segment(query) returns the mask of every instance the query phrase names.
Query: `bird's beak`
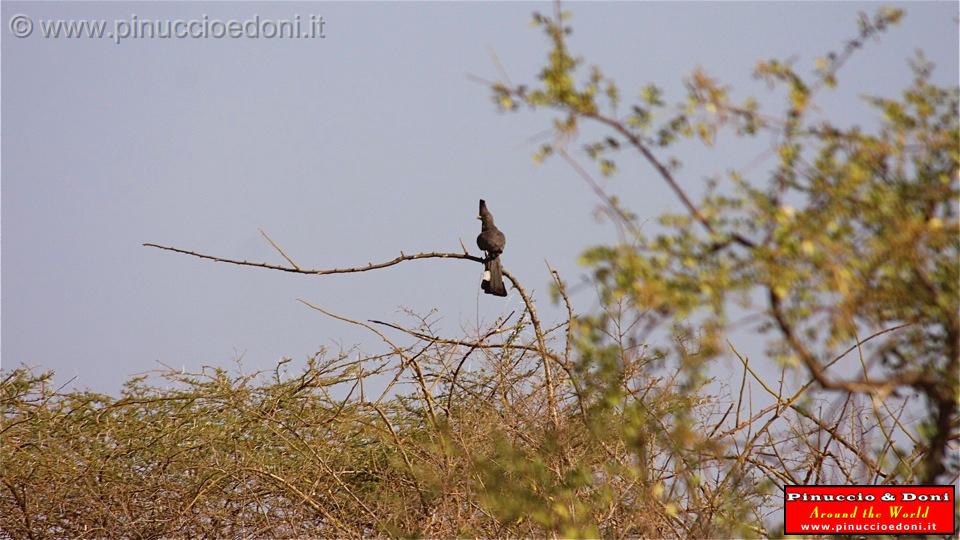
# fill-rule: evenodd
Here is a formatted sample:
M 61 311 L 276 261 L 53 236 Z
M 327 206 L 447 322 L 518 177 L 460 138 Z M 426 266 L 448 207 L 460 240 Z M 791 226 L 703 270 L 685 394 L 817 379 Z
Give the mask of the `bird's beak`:
M 478 215 L 476 219 L 481 220 L 482 220 L 482 216 Z

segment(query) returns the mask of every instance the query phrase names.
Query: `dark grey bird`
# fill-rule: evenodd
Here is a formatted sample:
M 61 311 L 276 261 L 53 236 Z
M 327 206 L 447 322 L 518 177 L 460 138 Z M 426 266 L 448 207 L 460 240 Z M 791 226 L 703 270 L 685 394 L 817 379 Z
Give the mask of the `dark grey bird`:
M 503 282 L 501 263 L 499 257 L 505 248 L 505 235 L 495 226 L 493 216 L 487 208 L 485 201 L 481 199 L 479 203 L 479 218 L 482 224 L 481 234 L 477 237 L 477 246 L 486 253 L 484 266 L 485 270 L 481 287 L 484 293 L 503 297 L 507 295 L 506 289 Z

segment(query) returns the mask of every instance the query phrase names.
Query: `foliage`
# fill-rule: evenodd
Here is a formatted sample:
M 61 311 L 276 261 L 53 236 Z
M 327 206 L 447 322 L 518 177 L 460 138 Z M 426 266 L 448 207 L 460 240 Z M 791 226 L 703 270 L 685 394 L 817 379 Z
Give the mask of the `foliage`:
M 734 103 L 729 89 L 698 68 L 688 77 L 686 98 L 674 107 L 668 106 L 659 87 L 646 86 L 625 116 L 617 114 L 622 102 L 620 89 L 595 66 L 577 83 L 582 61 L 570 54 L 564 38 L 572 33 L 564 13 L 533 18 L 549 37 L 552 47 L 537 87 L 493 85 L 494 99 L 503 108 L 551 109 L 562 113 L 554 123 L 558 142 L 539 148 L 535 161 L 557 153 L 573 161 L 565 148 L 584 122 L 599 124 L 610 132 L 583 147 L 605 177 L 617 170 L 612 155 L 630 148 L 649 163 L 679 198 L 685 213 L 661 215 L 652 234 L 645 233 L 616 199 L 604 196 L 604 202 L 627 235 L 619 244 L 598 246 L 585 251 L 582 262 L 592 267 L 606 303 L 626 302 L 638 313 L 654 313 L 688 333 L 699 333 L 699 358 L 680 357 L 694 373 L 710 360 L 730 352 L 722 340 L 733 315 L 754 316 L 754 328 L 769 335 L 768 357 L 791 369 L 802 365 L 821 388 L 878 399 L 915 393 L 926 399 L 927 419 L 906 427 L 915 459 L 900 462 L 899 480 L 932 482 L 957 472 L 956 452 L 947 447 L 957 425 L 960 290 L 958 219 L 958 88 L 941 88 L 930 82 L 932 67 L 920 53 L 911 65 L 916 78 L 899 99 L 867 96 L 864 101 L 877 112 L 879 128 L 846 127 L 812 117 L 813 101 L 821 89 L 836 87 L 840 68 L 855 51 L 899 22 L 904 12 L 882 7 L 874 17 L 861 16 L 858 35 L 841 49 L 817 60 L 812 77 L 804 77 L 790 61 L 768 60 L 758 62 L 754 75 L 774 87 L 786 87 L 783 114 L 761 112 L 756 98 Z M 675 177 L 679 163 L 660 161 L 655 152 L 692 138 L 711 146 L 726 128 L 739 137 L 772 134 L 775 165 L 761 173 L 732 170 L 706 182 L 703 199 L 695 203 Z M 896 327 L 862 362 L 861 377 L 846 379 L 826 374 L 826 369 L 859 339 Z

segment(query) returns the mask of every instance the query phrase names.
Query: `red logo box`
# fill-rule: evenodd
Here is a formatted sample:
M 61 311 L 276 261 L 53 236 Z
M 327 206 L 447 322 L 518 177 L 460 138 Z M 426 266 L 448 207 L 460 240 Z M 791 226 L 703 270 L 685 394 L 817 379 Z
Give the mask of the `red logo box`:
M 948 535 L 956 534 L 955 511 L 956 485 L 902 485 L 898 486 L 838 485 L 815 485 L 803 486 L 789 485 L 784 487 L 784 535 L 813 535 L 820 534 L 843 535 L 916 535 L 925 534 Z

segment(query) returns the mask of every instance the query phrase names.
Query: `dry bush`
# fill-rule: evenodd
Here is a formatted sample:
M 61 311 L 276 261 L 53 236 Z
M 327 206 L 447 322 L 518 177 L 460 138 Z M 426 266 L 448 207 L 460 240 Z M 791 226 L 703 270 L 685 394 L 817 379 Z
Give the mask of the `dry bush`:
M 570 319 L 545 331 L 533 329 L 528 310 L 514 322 L 511 317 L 471 336 L 452 339 L 434 335 L 427 321 L 417 318 L 415 327 L 355 321 L 386 339 L 387 349 L 381 356 L 318 353 L 293 377 L 285 360 L 274 371 L 243 375 L 209 367 L 196 374 L 167 370 L 152 379 L 131 379 L 120 397 L 50 390 L 50 374 L 35 375 L 25 368 L 6 373 L 2 384 L 3 491 L 0 495 L 0 529 L 12 538 L 85 537 L 341 537 L 345 536 L 624 537 L 718 537 L 766 535 L 762 512 L 779 498 L 776 488 L 825 452 L 858 456 L 842 444 L 811 445 L 814 438 L 841 440 L 855 450 L 839 425 L 854 412 L 850 407 L 831 425 L 812 425 L 790 409 L 785 396 L 775 408 L 746 417 L 748 405 L 732 397 L 708 396 L 694 374 L 647 353 L 632 329 L 645 326 L 615 313 L 608 333 L 575 346 L 577 332 L 566 333 Z M 776 434 L 770 428 L 775 419 L 794 419 Z M 549 386 L 543 366 L 554 366 Z
M 77 537 L 395 536 L 483 536 L 608 535 L 685 536 L 694 522 L 669 506 L 667 470 L 680 470 L 687 449 L 661 447 L 674 436 L 663 422 L 669 408 L 691 408 L 668 381 L 651 378 L 651 361 L 625 351 L 622 359 L 629 364 L 619 388 L 578 388 L 571 382 L 601 375 L 579 375 L 564 353 L 547 352 L 561 374 L 555 383 L 557 423 L 552 422 L 542 356 L 529 336 L 528 316 L 458 343 L 430 335 L 428 326 L 400 332 L 413 342 L 370 358 L 318 355 L 295 377 L 283 376 L 285 364 L 270 373 L 231 375 L 217 368 L 193 374 L 165 370 L 152 385 L 141 378 L 130 381 L 119 398 L 81 392 L 50 391 L 50 374 L 34 375 L 25 368 L 6 373 L 3 382 L 3 492 L 0 496 L 0 529 L 14 538 Z

